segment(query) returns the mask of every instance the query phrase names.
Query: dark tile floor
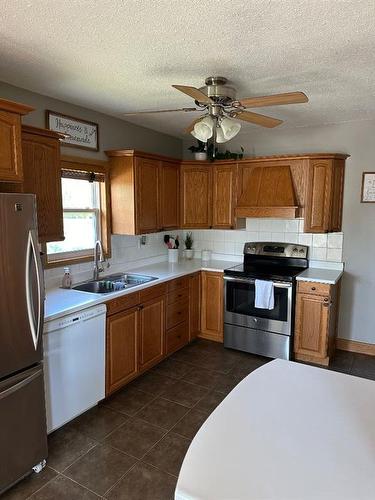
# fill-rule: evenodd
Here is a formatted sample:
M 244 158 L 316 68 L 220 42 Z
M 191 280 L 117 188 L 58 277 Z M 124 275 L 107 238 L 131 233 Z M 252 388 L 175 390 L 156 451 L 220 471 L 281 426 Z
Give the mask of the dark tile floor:
M 50 435 L 48 465 L 39 475 L 35 474 L 27 478 L 4 495 L 4 500 L 21 500 L 29 498 L 36 500 L 114 499 L 139 500 L 172 500 L 180 467 L 191 440 L 207 417 L 240 380 L 269 359 L 225 349 L 219 344 L 201 340 L 186 347 L 99 405 Z M 375 380 L 375 357 L 338 351 L 330 369 Z

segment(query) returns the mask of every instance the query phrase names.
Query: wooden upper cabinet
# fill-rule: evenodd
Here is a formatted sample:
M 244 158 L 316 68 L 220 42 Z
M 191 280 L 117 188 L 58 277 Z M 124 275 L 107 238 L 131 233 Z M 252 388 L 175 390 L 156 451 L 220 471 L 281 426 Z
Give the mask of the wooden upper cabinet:
M 168 158 L 132 150 L 106 151 L 110 159 L 111 210 L 112 214 L 112 234 L 140 234 L 156 232 L 165 229 L 178 228 L 179 224 L 179 162 Z
M 309 166 L 306 199 L 305 226 L 305 232 L 328 232 L 341 230 L 344 180 L 344 170 L 345 160 L 332 158 L 328 159 L 310 159 Z
M 176 162 L 161 161 L 159 171 L 159 226 L 160 230 L 175 229 L 179 228 L 179 179 L 180 165 Z
M 158 223 L 158 188 L 159 162 L 151 159 L 143 158 L 135 158 L 135 188 L 136 210 L 136 216 L 135 225 L 137 234 L 157 232 L 159 228 Z
M 180 183 L 181 211 L 181 228 L 210 228 L 212 225 L 212 165 L 196 165 L 187 163 L 182 165 L 180 174 L 181 178 Z
M 38 234 L 40 242 L 64 240 L 61 177 L 60 160 L 60 135 L 51 131 L 23 125 L 22 131 L 23 181 L 23 192 L 28 193 L 34 193 L 36 196 L 38 224 Z
M 332 167 L 331 169 L 332 160 L 322 159 L 317 159 L 310 162 L 308 178 L 307 197 L 305 220 L 305 232 L 327 232 L 329 229 L 330 215 L 331 188 L 332 178 Z
M 0 99 L 0 181 L 11 182 L 22 182 L 23 178 L 22 159 L 21 130 L 21 116 L 31 112 L 34 108 L 24 105 Z
M 139 325 L 138 308 L 133 308 L 108 317 L 107 320 L 106 346 L 106 396 L 117 390 L 137 375 L 138 371 L 138 329 Z
M 201 337 L 221 342 L 223 341 L 223 273 L 217 272 L 209 272 L 203 271 L 201 274 L 201 331 L 199 335 Z
M 234 228 L 235 224 L 234 212 L 236 200 L 236 182 L 237 164 L 231 164 L 213 165 L 213 178 L 212 187 L 213 191 L 212 196 L 212 227 L 216 228 L 229 229 Z
M 159 296 L 143 304 L 142 304 L 139 315 L 140 316 L 139 337 L 139 360 L 140 370 L 145 370 L 156 364 L 164 357 L 165 347 L 165 296 Z

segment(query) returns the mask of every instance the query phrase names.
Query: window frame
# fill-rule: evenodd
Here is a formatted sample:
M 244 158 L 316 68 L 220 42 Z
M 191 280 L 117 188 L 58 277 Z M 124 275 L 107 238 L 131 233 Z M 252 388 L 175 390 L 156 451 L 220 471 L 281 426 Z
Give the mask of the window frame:
M 109 163 L 105 161 L 62 155 L 60 163 L 60 168 L 66 170 L 77 170 L 96 173 L 104 175 L 104 182 L 99 182 L 99 199 L 100 203 L 99 216 L 99 231 L 101 238 L 104 254 L 106 258 L 111 258 L 111 229 L 110 188 Z M 93 261 L 95 256 L 86 254 L 82 255 L 82 251 L 77 251 L 69 252 L 66 258 L 60 258 L 48 260 L 47 247 L 46 243 L 42 243 L 42 247 L 44 266 L 46 269 L 68 265 L 83 263 Z M 91 212 L 96 209 L 88 209 Z M 87 209 L 83 209 L 80 211 L 86 211 Z M 77 211 L 75 208 L 73 211 Z

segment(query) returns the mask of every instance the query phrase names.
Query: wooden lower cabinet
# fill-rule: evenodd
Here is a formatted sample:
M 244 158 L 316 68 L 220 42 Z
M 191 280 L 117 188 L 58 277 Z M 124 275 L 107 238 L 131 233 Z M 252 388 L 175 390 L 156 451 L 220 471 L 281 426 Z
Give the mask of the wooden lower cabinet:
M 140 320 L 139 333 L 139 369 L 142 371 L 151 367 L 163 359 L 165 350 L 164 348 L 165 326 L 165 300 L 164 296 L 155 298 L 140 306 L 139 316 Z
M 299 282 L 297 290 L 295 322 L 294 354 L 295 359 L 322 365 L 327 366 L 334 353 L 337 322 L 338 300 L 338 286 L 333 286 L 317 283 Z
M 138 372 L 138 326 L 139 322 L 138 313 L 138 308 L 134 308 L 112 315 L 107 318 L 106 351 L 106 395 L 108 395 L 121 387 L 134 378 Z
M 220 342 L 223 342 L 223 273 L 219 272 L 203 271 L 201 275 L 202 282 L 201 289 L 202 296 L 201 301 L 201 330 L 199 336 L 200 337 Z
M 194 274 L 189 277 L 189 341 L 193 340 L 199 335 L 200 331 L 200 320 L 201 298 L 201 281 L 200 272 Z

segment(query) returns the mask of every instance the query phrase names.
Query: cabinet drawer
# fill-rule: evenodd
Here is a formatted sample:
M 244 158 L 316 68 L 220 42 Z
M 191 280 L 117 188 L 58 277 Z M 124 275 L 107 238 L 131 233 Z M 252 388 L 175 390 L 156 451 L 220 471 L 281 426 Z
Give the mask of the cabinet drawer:
M 331 291 L 332 285 L 322 283 L 314 282 L 310 282 L 298 281 L 298 292 L 302 293 L 306 293 L 314 295 L 330 295 Z
M 165 294 L 166 292 L 167 287 L 165 283 L 158 285 L 154 285 L 139 292 L 140 294 L 140 300 L 141 302 L 145 302 L 147 301 Z
M 173 291 L 168 294 L 167 299 L 167 304 L 172 304 L 178 301 L 183 301 L 187 302 L 189 298 L 189 291 L 188 287 L 183 289 L 178 289 Z
M 188 313 L 189 309 L 187 301 L 179 301 L 167 306 L 167 319 L 166 321 L 167 325 L 167 329 L 171 328 L 183 321 L 188 320 Z
M 107 307 L 107 314 L 108 316 L 137 305 L 140 303 L 140 297 L 139 293 L 133 293 L 119 297 L 110 301 L 106 303 Z
M 168 283 L 168 292 L 174 291 L 174 290 L 188 287 L 189 283 L 189 278 L 187 277 L 180 277 L 182 278 L 178 278 L 169 282 Z
M 189 336 L 188 325 L 188 321 L 183 321 L 185 322 L 181 323 L 168 331 L 166 337 L 166 350 L 167 354 L 170 354 L 182 347 L 188 343 Z

